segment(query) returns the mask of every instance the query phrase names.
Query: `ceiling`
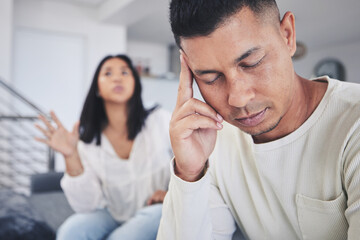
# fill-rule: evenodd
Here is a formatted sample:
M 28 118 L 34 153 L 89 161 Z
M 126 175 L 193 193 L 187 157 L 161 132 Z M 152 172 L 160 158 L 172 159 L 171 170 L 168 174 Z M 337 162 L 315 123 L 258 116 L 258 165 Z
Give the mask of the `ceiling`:
M 100 5 L 106 1 L 107 0 L 49 0 L 47 1 L 52 1 L 65 2 L 77 5 L 81 5 L 89 7 L 96 7 Z
M 336 0 L 301 0 L 277 0 L 281 15 L 290 10 L 295 14 L 297 34 L 297 39 L 303 42 L 309 49 L 326 47 L 342 43 L 347 43 L 360 41 L 360 0 L 346 0 L 342 1 Z M 172 44 L 174 43 L 168 20 L 168 4 L 169 0 L 48 0 L 51 1 L 65 1 L 99 8 L 99 19 L 112 24 L 128 25 L 128 39 L 135 40 L 167 44 Z

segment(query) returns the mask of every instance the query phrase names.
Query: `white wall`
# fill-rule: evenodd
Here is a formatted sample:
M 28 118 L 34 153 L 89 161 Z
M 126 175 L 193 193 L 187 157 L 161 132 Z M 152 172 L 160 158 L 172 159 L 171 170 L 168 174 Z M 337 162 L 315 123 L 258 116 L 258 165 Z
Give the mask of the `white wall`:
M 85 40 L 85 51 L 86 53 L 84 61 L 86 66 L 85 69 L 85 80 L 89 82 L 98 63 L 105 55 L 109 54 L 122 53 L 126 52 L 126 27 L 104 24 L 97 20 L 97 9 L 83 6 L 77 6 L 64 2 L 37 0 L 16 0 L 14 8 L 14 20 L 15 28 L 19 27 L 23 27 L 53 32 L 57 32 L 75 34 L 82 36 Z
M 13 0 L 1 0 L 0 3 L 0 60 L 0 78 L 4 79 L 5 81 L 9 81 L 11 78 L 11 65 L 12 43 L 13 9 Z
M 178 76 L 171 76 L 173 79 L 167 79 L 163 76 L 169 71 L 170 59 L 170 53 L 167 45 L 133 40 L 130 39 L 127 44 L 128 48 L 128 55 L 132 58 L 134 65 L 143 64 L 147 61 L 150 65 L 150 73 L 153 77 L 146 77 L 142 76 L 141 79 L 143 89 L 142 94 L 143 101 L 145 106 L 148 107 L 158 104 L 165 109 L 172 112 L 176 103 L 178 83 Z M 196 85 L 195 88 L 195 95 L 200 98 L 201 98 Z
M 294 66 L 297 73 L 302 76 L 308 78 L 313 77 L 313 71 L 316 64 L 321 60 L 325 58 L 335 58 L 339 60 L 344 64 L 346 73 L 346 81 L 360 83 L 359 71 L 360 65 L 360 41 L 356 42 L 339 44 L 334 46 L 327 46 L 323 48 L 318 48 L 313 50 L 309 49 L 305 57 L 301 59 L 294 62 Z
M 132 59 L 135 65 L 139 64 L 144 65 L 148 64 L 150 67 L 150 74 L 157 76 L 163 75 L 169 71 L 169 55 L 168 46 L 164 44 L 160 44 L 154 43 L 129 40 L 127 46 L 127 53 Z
M 84 45 L 84 39 L 80 35 L 68 34 L 63 34 L 39 30 L 24 28 L 17 28 L 14 35 L 14 43 L 15 49 L 13 58 L 17 62 L 14 65 L 13 84 L 17 89 L 21 89 L 22 94 L 44 111 L 51 109 L 56 111 L 64 125 L 70 128 L 78 118 L 82 107 L 86 85 L 84 79 L 85 70 L 84 58 L 85 54 Z M 34 115 L 34 110 L 19 102 L 14 102 L 14 106 L 24 115 Z
M 13 65 L 12 69 L 15 79 L 13 83 L 28 98 L 41 106 L 45 111 L 54 110 L 69 130 L 75 121 L 79 119 L 81 109 L 85 95 L 89 88 L 96 66 L 105 55 L 122 53 L 126 53 L 126 27 L 122 26 L 105 24 L 97 20 L 97 9 L 80 5 L 74 5 L 70 3 L 44 0 L 15 0 L 14 9 L 14 40 Z M 60 171 L 64 169 L 63 157 L 57 154 L 56 169 Z
M 150 78 L 142 77 L 142 85 L 143 89 L 142 96 L 145 107 L 150 107 L 154 105 L 154 104 L 158 104 L 165 109 L 171 112 L 174 110 L 176 104 L 178 88 L 178 82 L 179 84 L 178 78 L 174 79 L 162 79 Z M 195 82 L 193 84 L 193 96 L 199 100 L 203 101 L 199 90 Z

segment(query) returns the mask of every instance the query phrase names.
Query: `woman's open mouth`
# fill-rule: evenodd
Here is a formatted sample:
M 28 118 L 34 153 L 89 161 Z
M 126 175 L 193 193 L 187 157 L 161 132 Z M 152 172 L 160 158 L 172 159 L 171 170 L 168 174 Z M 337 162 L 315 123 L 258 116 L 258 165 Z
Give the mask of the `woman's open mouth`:
M 121 86 L 117 86 L 113 88 L 113 91 L 117 93 L 120 92 L 122 92 L 123 91 L 123 87 Z

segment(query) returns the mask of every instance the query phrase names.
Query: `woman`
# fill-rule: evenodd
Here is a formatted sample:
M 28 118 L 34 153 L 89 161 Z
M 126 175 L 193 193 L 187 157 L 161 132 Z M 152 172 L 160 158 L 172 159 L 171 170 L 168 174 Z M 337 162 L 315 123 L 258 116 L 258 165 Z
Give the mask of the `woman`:
M 70 204 L 76 213 L 64 222 L 57 232 L 57 239 L 137 239 L 146 240 L 155 239 L 161 215 L 161 204 L 166 193 L 169 179 L 169 164 L 172 154 L 168 131 L 170 114 L 159 108 L 145 109 L 141 99 L 141 85 L 139 76 L 130 59 L 126 55 L 106 56 L 97 68 L 80 117 L 80 123 L 75 124 L 72 133 L 66 130 L 52 111 L 51 116 L 58 127 L 53 127 L 44 116 L 38 117 L 43 121 L 47 128 L 36 126 L 46 137 L 45 139 L 37 138 L 37 140 L 46 144 L 64 155 L 66 166 L 66 171 L 61 181 L 61 185 Z

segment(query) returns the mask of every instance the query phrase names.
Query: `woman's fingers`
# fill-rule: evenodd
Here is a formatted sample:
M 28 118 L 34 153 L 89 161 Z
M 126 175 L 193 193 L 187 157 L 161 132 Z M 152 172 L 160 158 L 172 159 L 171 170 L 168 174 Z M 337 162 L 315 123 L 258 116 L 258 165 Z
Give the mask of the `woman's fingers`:
M 56 115 L 52 110 L 50 113 L 51 117 L 58 127 L 58 128 L 62 128 L 64 126 L 62 124 Z
M 74 124 L 72 132 L 74 134 L 79 134 L 80 121 L 78 121 Z
M 149 205 L 153 204 L 155 198 L 155 194 L 153 194 L 147 201 L 147 205 Z
M 153 196 L 147 201 L 147 205 L 152 205 L 155 201 L 154 196 Z
M 51 135 L 50 131 L 48 131 L 41 127 L 40 125 L 36 124 L 35 123 L 35 127 L 41 131 L 48 139 L 52 136 Z
M 39 119 L 46 125 L 50 132 L 54 132 L 56 130 L 49 120 L 44 116 L 43 115 L 39 115 Z M 63 125 L 62 124 L 56 115 L 52 110 L 50 113 L 50 115 L 51 117 L 56 124 L 58 128 L 63 128 Z
M 151 205 L 152 204 L 163 202 L 163 200 L 166 194 L 166 192 L 161 190 L 159 190 L 155 192 L 147 201 L 147 205 Z
M 47 120 L 43 115 L 39 115 L 39 119 L 46 125 L 50 132 L 54 132 L 55 130 L 55 128 L 51 125 L 50 121 Z
M 35 137 L 34 139 L 39 142 L 45 143 L 45 144 L 49 145 L 50 143 L 48 139 L 38 138 L 40 137 Z

